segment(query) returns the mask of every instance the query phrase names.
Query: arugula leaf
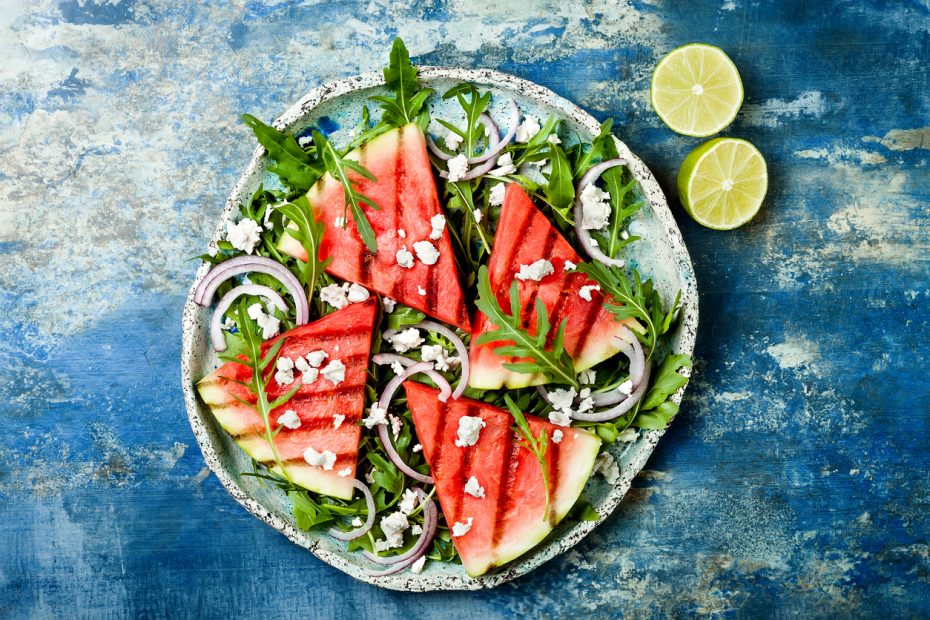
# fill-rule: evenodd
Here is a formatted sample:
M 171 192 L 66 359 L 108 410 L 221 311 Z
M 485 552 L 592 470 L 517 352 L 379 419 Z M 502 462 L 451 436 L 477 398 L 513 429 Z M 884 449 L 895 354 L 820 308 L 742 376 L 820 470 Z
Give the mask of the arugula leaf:
M 319 276 L 331 262 L 332 256 L 320 261 L 319 256 L 319 249 L 325 229 L 324 223 L 320 220 L 315 219 L 313 208 L 306 194 L 287 204 L 276 208 L 297 227 L 288 229 L 287 234 L 299 241 L 306 251 L 308 258 L 308 262 L 297 260 L 299 272 L 302 281 L 312 297 Z
M 383 110 L 382 122 L 395 127 L 399 127 L 418 120 L 422 110 L 426 114 L 423 107 L 432 90 L 427 88 L 419 89 L 417 81 L 417 69 L 410 61 L 409 53 L 400 37 L 396 37 L 393 43 L 389 58 L 389 65 L 383 70 L 386 87 L 394 93 L 394 97 L 382 96 L 376 96 L 371 98 L 380 103 Z
M 643 400 L 641 410 L 649 410 L 657 407 L 664 402 L 680 388 L 688 382 L 688 378 L 679 374 L 680 369 L 692 369 L 692 361 L 689 355 L 683 354 L 667 356 L 663 361 L 652 385 Z
M 534 455 L 540 467 L 546 494 L 545 512 L 553 526 L 556 519 L 554 513 L 550 513 L 550 486 L 548 474 L 548 467 L 547 454 L 549 437 L 544 427 L 540 431 L 538 437 L 534 436 L 522 411 L 513 401 L 505 392 L 504 399 L 507 408 L 516 423 L 514 430 L 520 434 L 522 438 L 518 443 Z
M 544 191 L 550 204 L 556 209 L 567 212 L 573 205 L 575 198 L 575 190 L 572 175 L 571 167 L 562 148 L 558 145 L 550 144 L 548 151 L 551 165 L 551 172 L 548 179 L 548 184 L 544 187 Z
M 316 155 L 314 150 L 308 152 L 299 146 L 295 138 L 291 135 L 286 134 L 271 126 L 265 124 L 254 116 L 243 113 L 242 118 L 246 125 L 250 127 L 259 143 L 268 151 L 268 157 L 275 161 L 274 165 L 269 167 L 269 171 L 277 175 L 286 186 L 299 191 L 305 191 L 312 187 L 325 171 L 323 163 Z
M 342 185 L 346 202 L 346 206 L 351 208 L 354 221 L 361 239 L 371 253 L 377 252 L 377 244 L 374 232 L 362 208 L 363 204 L 375 210 L 380 210 L 380 206 L 371 198 L 360 193 L 356 186 L 356 182 L 348 177 L 351 171 L 374 183 L 377 179 L 373 174 L 357 162 L 341 155 L 333 146 L 320 132 L 313 130 L 312 134 L 314 143 L 322 156 L 327 172 Z
M 478 144 L 485 140 L 484 127 L 479 121 L 479 117 L 486 111 L 491 99 L 491 92 L 486 92 L 482 95 L 473 84 L 463 83 L 452 88 L 443 95 L 443 100 L 455 97 L 465 113 L 466 119 L 466 130 L 461 130 L 455 126 L 441 119 L 435 119 L 443 126 L 462 137 L 464 141 L 464 153 L 469 157 L 474 156 Z
M 601 125 L 598 135 L 593 139 L 590 147 L 582 150 L 574 167 L 574 175 L 576 179 L 581 177 L 597 162 L 605 159 L 604 150 L 606 144 L 613 144 L 613 139 L 611 133 L 613 123 L 613 119 L 607 118 Z
M 546 350 L 545 346 L 550 329 L 548 316 L 542 300 L 536 299 L 536 334 L 532 335 L 521 327 L 521 307 L 518 282 L 514 280 L 510 289 L 510 314 L 503 310 L 491 290 L 487 266 L 480 266 L 477 283 L 478 297 L 475 302 L 477 306 L 497 328 L 478 337 L 475 344 L 505 341 L 510 342 L 494 348 L 497 355 L 529 358 L 529 361 L 503 364 L 505 368 L 516 372 L 532 374 L 540 373 L 550 378 L 553 382 L 567 384 L 579 388 L 571 357 L 564 349 L 564 333 L 568 319 L 562 321 L 557 330 L 551 350 Z

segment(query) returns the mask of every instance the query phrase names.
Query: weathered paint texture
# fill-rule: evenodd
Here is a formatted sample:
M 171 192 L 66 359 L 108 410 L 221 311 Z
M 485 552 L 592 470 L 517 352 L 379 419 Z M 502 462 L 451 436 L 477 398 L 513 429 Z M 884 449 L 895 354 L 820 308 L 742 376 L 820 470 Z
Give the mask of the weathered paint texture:
M 559 616 L 673 615 L 706 612 L 816 616 L 930 616 L 930 207 L 930 10 L 926 3 L 741 2 L 677 3 L 660 1 L 475 3 L 107 0 L 11 1 L 0 12 L 0 516 L 0 614 L 13 617 L 78 616 L 314 617 Z M 602 117 L 614 116 L 621 137 L 650 164 L 668 193 L 696 266 L 702 298 L 697 371 L 678 419 L 617 514 L 572 552 L 511 585 L 480 593 L 405 595 L 365 586 L 326 566 L 247 514 L 207 474 L 186 422 L 178 386 L 180 309 L 189 280 L 227 194 L 254 147 L 237 114 L 248 111 L 269 120 L 320 81 L 378 68 L 398 33 L 421 63 L 494 67 L 539 82 Z M 771 180 L 768 202 L 753 224 L 729 234 L 703 230 L 682 216 L 673 188 L 677 165 L 696 141 L 670 134 L 648 108 L 648 77 L 663 52 L 695 39 L 723 46 L 741 70 L 748 99 L 728 133 L 752 140 L 768 158 Z

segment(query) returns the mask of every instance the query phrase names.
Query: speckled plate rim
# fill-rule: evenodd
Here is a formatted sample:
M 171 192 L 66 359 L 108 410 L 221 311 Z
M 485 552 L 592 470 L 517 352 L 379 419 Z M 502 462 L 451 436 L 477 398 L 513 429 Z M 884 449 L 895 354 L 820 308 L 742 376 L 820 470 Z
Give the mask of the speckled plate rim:
M 480 578 L 470 578 L 462 571 L 461 575 L 418 575 L 407 571 L 386 577 L 374 578 L 339 554 L 323 548 L 318 543 L 320 533 L 301 532 L 247 493 L 231 473 L 224 468 L 206 426 L 202 409 L 198 404 L 192 373 L 195 330 L 203 326 L 198 314 L 205 311 L 193 302 L 194 291 L 209 269 L 204 263 L 199 268 L 187 298 L 182 317 L 182 353 L 181 380 L 189 422 L 208 466 L 232 497 L 248 511 L 328 564 L 359 580 L 390 589 L 406 591 L 475 590 L 494 587 L 523 575 L 573 547 L 609 516 L 623 499 L 637 473 L 642 469 L 664 432 L 655 430 L 644 433 L 636 444 L 636 452 L 605 499 L 598 507 L 599 518 L 595 521 L 582 521 L 571 527 L 568 531 L 499 571 Z M 628 160 L 654 215 L 663 228 L 680 272 L 686 274 L 676 352 L 692 354 L 695 346 L 698 321 L 698 297 L 693 268 L 688 252 L 661 188 L 649 169 L 621 140 L 615 138 L 620 156 Z M 530 81 L 495 70 L 421 66 L 419 72 L 420 80 L 445 79 L 475 82 L 512 91 L 555 109 L 596 135 L 600 125 L 593 116 L 550 90 Z M 384 85 L 383 74 L 372 72 L 327 83 L 313 89 L 277 119 L 273 125 L 281 129 L 289 128 L 318 106 L 348 93 Z M 249 164 L 229 196 L 209 247 L 215 248 L 225 229 L 225 223 L 238 206 L 239 200 L 251 177 L 259 171 L 265 156 L 264 148 L 257 147 Z M 686 385 L 672 397 L 680 404 Z

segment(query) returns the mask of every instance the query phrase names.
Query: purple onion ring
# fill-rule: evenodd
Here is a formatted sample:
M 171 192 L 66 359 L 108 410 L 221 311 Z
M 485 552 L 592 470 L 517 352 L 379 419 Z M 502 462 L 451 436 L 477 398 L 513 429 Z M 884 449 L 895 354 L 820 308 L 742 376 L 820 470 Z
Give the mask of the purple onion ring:
M 204 277 L 195 291 L 194 301 L 202 306 L 207 306 L 212 298 L 217 288 L 225 281 L 237 275 L 249 272 L 259 272 L 276 278 L 283 284 L 294 299 L 297 322 L 300 326 L 309 322 L 309 302 L 302 286 L 295 276 L 282 264 L 266 257 L 240 256 L 221 263 L 210 270 Z
M 262 285 L 251 284 L 237 286 L 224 295 L 218 303 L 211 319 L 210 328 L 211 339 L 214 349 L 218 352 L 223 352 L 228 348 L 222 332 L 221 320 L 225 313 L 238 297 L 245 295 L 261 296 L 267 298 L 282 312 L 286 312 L 288 307 L 283 298 L 271 288 Z
M 488 141 L 485 153 L 491 151 L 497 147 L 500 140 L 498 127 L 491 117 L 486 114 L 479 115 L 478 121 L 488 130 Z M 427 144 L 431 152 L 438 158 L 444 161 L 448 161 L 454 157 L 439 148 L 430 136 L 427 136 Z M 482 155 L 467 158 L 468 165 L 472 165 L 486 161 L 488 159 L 483 152 Z
M 606 422 L 617 418 L 626 413 L 641 400 L 647 390 L 651 367 L 647 365 L 640 385 L 635 389 L 631 395 L 612 408 L 604 410 L 587 413 L 572 413 L 572 418 L 576 420 L 592 422 Z
M 367 551 L 362 552 L 369 560 L 382 565 L 392 565 L 413 558 L 414 562 L 422 554 L 423 548 L 431 542 L 438 525 L 438 512 L 434 502 L 418 487 L 416 491 L 420 502 L 423 506 L 424 518 L 423 530 L 416 543 L 407 551 L 396 556 L 382 557 Z
M 589 231 L 582 227 L 583 211 L 581 199 L 582 191 L 589 185 L 593 183 L 606 171 L 617 166 L 629 164 L 624 158 L 616 158 L 601 162 L 591 167 L 583 176 L 577 186 L 573 214 L 575 222 L 575 232 L 580 244 L 586 253 L 591 259 L 596 260 L 609 266 L 624 267 L 626 261 L 609 257 L 600 250 L 595 241 L 591 236 Z
M 356 479 L 352 479 L 352 484 L 355 488 L 361 491 L 365 498 L 367 510 L 367 517 L 365 523 L 359 528 L 345 532 L 335 528 L 329 530 L 330 535 L 339 540 L 344 541 L 350 541 L 365 535 L 373 527 L 376 513 L 376 508 L 373 496 L 368 486 Z
M 460 366 L 461 372 L 459 381 L 455 389 L 452 393 L 452 399 L 458 399 L 467 387 L 470 370 L 468 350 L 461 338 L 452 330 L 436 322 L 425 320 L 411 326 L 441 334 L 447 338 L 455 347 L 460 359 Z

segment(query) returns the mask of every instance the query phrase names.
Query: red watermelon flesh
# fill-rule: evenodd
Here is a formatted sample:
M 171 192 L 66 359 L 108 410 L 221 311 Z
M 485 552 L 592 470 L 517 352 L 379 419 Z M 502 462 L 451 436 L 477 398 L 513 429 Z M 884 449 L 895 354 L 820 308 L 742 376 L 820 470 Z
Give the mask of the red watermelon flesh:
M 523 554 L 542 541 L 577 501 L 593 469 L 601 442 L 595 435 L 580 429 L 559 427 L 534 416 L 525 416 L 535 436 L 543 429 L 551 438 L 553 431 L 562 430 L 563 437 L 560 443 L 549 442 L 547 461 L 551 498 L 549 512 L 546 512 L 545 488 L 539 463 L 531 452 L 517 443 L 521 437 L 513 429 L 514 421 L 509 412 L 482 402 L 464 398 L 443 403 L 438 400 L 439 390 L 420 383 L 409 381 L 404 384 L 417 435 L 434 478 L 439 501 L 448 526 L 472 519 L 472 526 L 468 533 L 452 538 L 467 572 L 470 576 L 478 576 Z M 461 416 L 479 417 L 486 423 L 475 446 L 461 447 L 454 445 Z M 472 475 L 485 490 L 485 496 L 477 498 L 464 492 L 464 486 Z
M 522 308 L 521 324 L 531 332 L 535 332 L 535 299 L 543 300 L 551 323 L 550 343 L 560 322 L 568 318 L 565 334 L 565 348 L 572 357 L 576 370 L 585 370 L 619 352 L 616 336 L 622 333 L 625 325 L 635 329 L 641 329 L 635 319 L 616 321 L 612 314 L 603 307 L 606 297 L 596 290 L 591 291 L 591 302 L 579 296 L 583 286 L 596 284 L 583 274 L 565 270 L 566 260 L 577 265 L 582 263 L 581 258 L 533 203 L 522 187 L 512 182 L 507 188 L 488 266 L 490 285 L 503 309 L 509 308 L 509 290 L 522 265 L 529 265 L 540 259 L 550 260 L 555 271 L 540 281 L 517 280 Z M 498 356 L 492 351 L 506 342 L 492 342 L 481 345 L 472 344 L 470 354 L 471 368 L 469 386 L 483 389 L 517 388 L 546 383 L 545 376 L 507 371 L 502 364 L 521 360 Z M 482 334 L 496 328 L 483 313 L 477 312 L 473 324 L 472 343 Z
M 328 355 L 319 368 L 325 367 L 331 360 L 341 360 L 345 367 L 345 380 L 335 384 L 321 375 L 313 383 L 302 385 L 288 402 L 271 413 L 272 430 L 277 426 L 278 416 L 292 409 L 302 421 L 298 429 L 282 428 L 273 441 L 293 482 L 314 491 L 351 500 L 361 431 L 358 423 L 363 413 L 369 355 L 377 308 L 374 299 L 362 303 L 353 304 L 312 323 L 298 327 L 264 343 L 263 352 L 280 339 L 286 339 L 279 356 L 294 359 L 314 351 L 325 351 Z M 196 384 L 200 395 L 220 424 L 252 458 L 269 466 L 278 473 L 270 446 L 266 440 L 263 421 L 257 412 L 236 398 L 254 403 L 258 397 L 247 388 L 233 381 L 250 381 L 251 372 L 247 366 L 229 361 Z M 309 446 L 320 452 L 327 450 L 338 455 L 332 470 L 311 466 L 302 457 Z M 295 387 L 297 383 L 281 386 L 273 378 L 266 389 L 271 401 Z M 337 429 L 334 423 L 337 415 L 346 416 Z M 337 473 L 348 468 L 352 471 L 345 477 Z M 302 374 L 295 370 L 295 382 Z
M 430 239 L 432 217 L 442 213 L 423 134 L 414 123 L 381 135 L 350 153 L 348 157 L 357 160 L 375 176 L 376 182 L 354 176 L 360 193 L 372 198 L 382 209 L 378 210 L 362 206 L 377 238 L 377 253 L 373 254 L 364 245 L 351 218 L 351 211 L 346 212 L 342 185 L 326 173 L 306 195 L 317 215 L 326 226 L 320 249 L 320 258 L 333 257 L 327 271 L 338 278 L 360 284 L 445 322 L 470 332 L 471 326 L 459 281 L 448 230 L 444 230 L 439 240 Z M 397 265 L 396 252 L 404 247 L 415 255 L 414 242 L 430 241 L 440 253 L 435 265 L 427 265 L 415 258 L 413 267 L 408 269 Z M 308 259 L 303 246 L 292 237 L 285 235 L 280 244 L 281 251 L 302 260 Z M 335 222 L 345 215 L 349 216 L 346 227 L 335 226 Z M 405 231 L 405 238 L 399 235 L 398 230 Z

